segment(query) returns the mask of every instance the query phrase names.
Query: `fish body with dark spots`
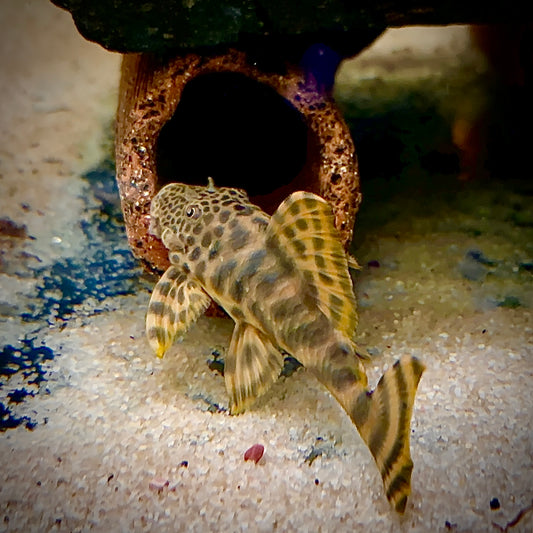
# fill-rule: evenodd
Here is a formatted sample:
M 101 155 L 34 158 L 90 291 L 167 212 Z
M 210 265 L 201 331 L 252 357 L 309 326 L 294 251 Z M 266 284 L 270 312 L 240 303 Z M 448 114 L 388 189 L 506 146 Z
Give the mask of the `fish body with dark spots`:
M 382 476 L 387 497 L 397 511 L 403 512 L 409 495 L 412 465 L 409 441 L 411 416 L 417 386 L 424 368 L 416 358 L 404 357 L 384 374 L 374 391 L 369 391 L 365 371 L 353 341 L 357 324 L 356 303 L 348 267 L 351 261 L 342 248 L 329 204 L 320 197 L 308 192 L 296 192 L 284 201 L 271 218 L 250 202 L 245 192 L 239 189 L 219 188 L 209 179 L 207 187 L 172 184 L 165 186 L 152 201 L 150 231 L 168 247 L 171 265 L 154 288 L 148 310 L 146 324 L 148 340 L 158 356 L 162 356 L 176 338 L 182 337 L 213 299 L 227 311 L 236 323 L 226 357 L 224 374 L 232 414 L 242 413 L 277 380 L 283 367 L 283 353 L 290 353 L 324 384 L 350 416 L 372 453 Z

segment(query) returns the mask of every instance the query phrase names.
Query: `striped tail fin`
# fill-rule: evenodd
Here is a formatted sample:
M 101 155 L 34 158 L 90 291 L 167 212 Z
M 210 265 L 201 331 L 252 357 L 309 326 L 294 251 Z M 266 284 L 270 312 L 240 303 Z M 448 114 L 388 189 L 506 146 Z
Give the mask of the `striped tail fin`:
M 425 367 L 418 359 L 405 355 L 383 374 L 375 390 L 371 392 L 363 392 L 352 407 L 350 414 L 374 458 L 382 477 L 387 498 L 399 514 L 404 512 L 410 491 L 410 483 L 413 464 L 410 454 L 410 425 L 414 400 L 418 384 Z

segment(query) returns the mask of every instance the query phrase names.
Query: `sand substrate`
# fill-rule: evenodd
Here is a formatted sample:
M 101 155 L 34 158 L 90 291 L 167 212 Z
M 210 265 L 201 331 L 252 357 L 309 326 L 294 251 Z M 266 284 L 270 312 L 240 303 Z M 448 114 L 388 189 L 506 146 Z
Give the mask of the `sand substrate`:
M 533 468 L 533 364 L 530 266 L 532 251 L 528 233 L 494 213 L 488 197 L 479 197 L 485 214 L 472 210 L 444 218 L 445 207 L 421 218 L 396 216 L 360 240 L 356 252 L 364 270 L 355 276 L 360 307 L 359 340 L 373 356 L 366 368 L 373 386 L 385 368 L 406 353 L 422 358 L 427 367 L 417 394 L 412 425 L 413 490 L 404 518 L 390 509 L 370 453 L 337 402 L 302 368 L 280 381 L 248 412 L 235 418 L 228 414 L 223 378 L 208 366 L 216 350 L 222 357 L 233 327 L 229 320 L 204 318 L 160 361 L 153 356 L 144 337 L 144 317 L 149 295 L 147 283 L 131 294 L 110 296 L 98 304 L 86 302 L 70 318 L 32 323 L 21 319 L 40 280 L 17 275 L 12 249 L 4 258 L 7 267 L 0 275 L 3 346 L 32 336 L 56 356 L 42 365 L 45 380 L 30 387 L 19 372 L 3 382 L 2 402 L 18 387 L 29 386 L 34 396 L 10 404 L 13 415 L 32 422 L 0 433 L 0 531 L 461 531 L 533 531 Z M 45 2 L 3 1 L 2 14 L 3 94 L 11 97 L 2 100 L 1 215 L 27 227 L 27 250 L 39 257 L 39 267 L 80 253 L 84 236 L 78 223 L 84 212 L 79 175 L 99 160 L 97 135 L 105 119 L 112 116 L 118 80 L 118 58 L 86 42 L 77 34 L 68 16 Z M 244 462 L 245 450 L 257 443 L 266 447 L 260 463 Z M 464 229 L 483 220 L 494 220 L 494 230 L 475 235 Z

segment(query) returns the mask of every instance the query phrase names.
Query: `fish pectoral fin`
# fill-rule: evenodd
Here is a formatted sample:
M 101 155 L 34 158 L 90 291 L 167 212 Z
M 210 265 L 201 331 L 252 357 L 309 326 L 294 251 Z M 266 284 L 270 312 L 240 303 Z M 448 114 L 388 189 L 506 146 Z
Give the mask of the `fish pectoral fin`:
M 205 310 L 210 302 L 210 298 L 203 290 L 199 284 L 189 279 L 186 274 L 174 266 L 170 266 L 155 286 L 151 296 L 146 319 L 146 332 L 149 343 L 159 358 L 161 358 L 177 337 L 183 336 L 190 327 Z
M 362 392 L 352 404 L 350 415 L 357 427 L 359 432 L 371 451 L 382 477 L 385 491 L 388 500 L 399 513 L 403 513 L 410 493 L 411 476 L 413 465 L 410 453 L 410 426 L 414 401 L 418 384 L 425 367 L 418 359 L 410 356 L 404 356 L 385 372 L 372 393 Z
M 267 246 L 275 248 L 288 260 L 294 262 L 295 266 L 315 289 L 315 296 L 317 304 L 321 310 L 331 321 L 334 327 L 342 332 L 349 338 L 353 338 L 357 324 L 356 303 L 351 278 L 348 269 L 349 265 L 355 268 L 357 264 L 353 258 L 347 256 L 340 241 L 340 235 L 334 224 L 334 218 L 331 206 L 322 198 L 309 192 L 299 191 L 289 196 L 279 207 L 273 215 L 267 228 Z
M 278 378 L 283 367 L 283 358 L 281 353 L 265 334 L 249 324 L 243 323 L 237 323 L 226 355 L 224 372 L 226 387 L 230 400 L 231 414 L 239 414 L 249 407 L 259 396 L 265 393 Z

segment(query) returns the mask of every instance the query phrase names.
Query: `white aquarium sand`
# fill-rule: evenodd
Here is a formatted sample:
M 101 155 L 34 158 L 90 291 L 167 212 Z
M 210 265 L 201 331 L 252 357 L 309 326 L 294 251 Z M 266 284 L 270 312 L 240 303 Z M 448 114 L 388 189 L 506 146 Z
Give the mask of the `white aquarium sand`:
M 91 207 L 81 175 L 101 162 L 116 103 L 120 57 L 82 39 L 68 15 L 44 1 L 3 0 L 0 10 L 0 217 L 26 228 L 29 239 L 1 237 L 0 304 L 0 346 L 17 346 L 23 339 L 53 351 L 55 357 L 42 363 L 45 380 L 34 385 L 20 372 L 1 379 L 0 399 L 15 418 L 31 421 L 0 433 L 0 531 L 236 531 L 385 531 L 533 532 L 533 319 L 531 198 L 496 189 L 484 193 L 466 192 L 464 209 L 436 201 L 435 208 L 419 213 L 409 205 L 390 208 L 395 199 L 385 199 L 375 209 L 390 209 L 390 220 L 356 231 L 356 255 L 364 268 L 355 278 L 360 306 L 359 340 L 373 356 L 367 370 L 373 386 L 385 368 L 402 355 L 414 354 L 427 364 L 416 399 L 412 426 L 413 490 L 404 517 L 397 516 L 386 501 L 377 469 L 355 428 L 329 393 L 301 368 L 288 378 L 282 378 L 251 411 L 236 417 L 228 416 L 223 378 L 206 364 L 215 349 L 222 353 L 232 331 L 228 320 L 202 318 L 186 338 L 159 361 L 150 351 L 143 332 L 150 282 L 140 282 L 137 290 L 81 302 L 68 319 L 22 320 L 43 283 L 34 273 L 85 253 Z M 244 462 L 244 452 L 257 442 L 266 448 L 260 463 Z M 520 203 L 530 223 L 514 225 L 508 215 Z M 11 393 L 23 387 L 32 394 L 17 403 Z M 90 267 L 82 283 L 91 284 Z M 99 245 L 92 242 L 92 253 L 97 254 Z

